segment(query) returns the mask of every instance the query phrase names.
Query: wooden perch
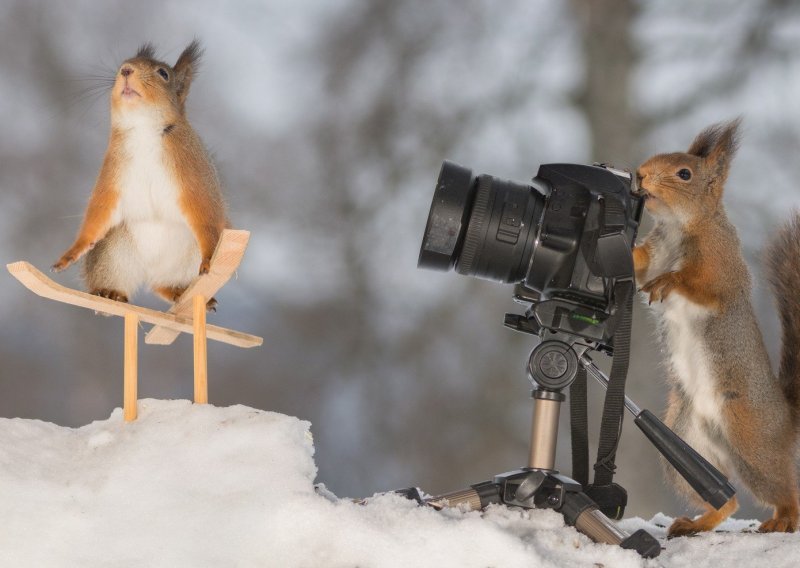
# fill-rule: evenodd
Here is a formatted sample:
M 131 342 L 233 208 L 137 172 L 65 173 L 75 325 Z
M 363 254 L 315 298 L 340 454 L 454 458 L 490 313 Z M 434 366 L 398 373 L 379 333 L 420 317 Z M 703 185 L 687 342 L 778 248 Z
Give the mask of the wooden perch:
M 53 300 L 93 310 L 100 313 L 124 317 L 127 312 L 135 313 L 141 321 L 188 333 L 193 333 L 193 323 L 191 317 L 166 313 L 93 295 L 66 287 L 53 281 L 29 263 L 24 261 L 7 264 L 8 271 L 27 288 L 38 295 Z M 243 348 L 259 347 L 263 342 L 263 338 L 212 325 L 206 325 L 207 338 Z
M 9 272 L 26 287 L 39 296 L 61 302 L 124 318 L 123 403 L 123 417 L 127 423 L 137 418 L 138 376 L 138 341 L 139 321 L 150 323 L 155 326 L 146 337 L 146 342 L 166 345 L 171 344 L 181 332 L 193 333 L 194 337 L 194 401 L 202 405 L 208 402 L 207 360 L 207 338 L 245 348 L 259 346 L 264 342 L 262 338 L 244 333 L 206 324 L 206 303 L 231 277 L 240 263 L 249 239 L 249 232 L 240 230 L 224 230 L 210 262 L 209 272 L 195 279 L 167 313 L 90 294 L 66 287 L 52 280 L 25 260 L 6 265 Z

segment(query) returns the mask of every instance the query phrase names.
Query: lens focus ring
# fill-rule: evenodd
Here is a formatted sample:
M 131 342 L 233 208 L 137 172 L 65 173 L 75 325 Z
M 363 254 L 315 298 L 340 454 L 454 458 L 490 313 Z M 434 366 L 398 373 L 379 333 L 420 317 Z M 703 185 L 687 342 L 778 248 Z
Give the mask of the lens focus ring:
M 487 175 L 480 175 L 477 179 L 477 190 L 473 207 L 468 224 L 464 244 L 456 268 L 457 272 L 463 275 L 474 275 L 477 268 L 475 264 L 479 254 L 479 250 L 485 240 L 486 227 L 491 191 L 492 177 Z

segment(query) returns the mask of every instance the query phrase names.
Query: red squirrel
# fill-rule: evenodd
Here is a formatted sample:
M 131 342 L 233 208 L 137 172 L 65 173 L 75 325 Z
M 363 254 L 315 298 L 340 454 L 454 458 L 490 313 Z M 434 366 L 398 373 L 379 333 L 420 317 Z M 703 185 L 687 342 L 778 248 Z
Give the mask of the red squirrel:
M 146 44 L 120 66 L 111 93 L 111 131 L 108 147 L 80 229 L 74 243 L 52 267 L 54 271 L 62 271 L 85 255 L 84 277 L 90 293 L 125 302 L 144 284 L 168 301 L 176 301 L 196 275 L 208 272 L 211 258 L 221 233 L 228 225 L 219 179 L 207 152 L 186 116 L 185 103 L 203 51 L 196 39 L 186 47 L 173 67 L 157 59 L 152 44 Z M 216 302 L 212 299 L 208 304 L 211 310 Z
M 800 217 L 795 213 L 773 241 L 767 252 L 769 273 L 783 325 L 782 360 L 777 378 L 773 373 L 751 302 L 751 280 L 734 226 L 729 221 L 722 203 L 723 188 L 738 144 L 739 120 L 709 127 L 698 135 L 687 151 L 656 155 L 641 165 L 637 172 L 638 182 L 655 225 L 642 245 L 633 249 L 636 278 L 658 318 L 666 352 L 670 392 L 665 422 L 727 476 L 734 474 L 761 501 L 774 507 L 774 515 L 759 526 L 762 532 L 793 532 L 798 526 L 798 494 L 795 455 L 800 399 L 800 308 Z M 671 537 L 711 530 L 739 508 L 735 496 L 718 511 L 700 500 L 674 471 L 667 467 L 670 482 L 706 511 L 696 519 L 677 518 L 668 530 Z

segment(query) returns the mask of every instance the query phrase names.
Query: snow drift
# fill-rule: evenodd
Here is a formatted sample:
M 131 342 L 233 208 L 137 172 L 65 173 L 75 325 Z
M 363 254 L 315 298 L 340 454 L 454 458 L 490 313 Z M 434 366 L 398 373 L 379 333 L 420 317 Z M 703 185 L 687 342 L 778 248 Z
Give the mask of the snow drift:
M 437 512 L 392 495 L 379 496 L 362 506 L 314 489 L 316 470 L 308 421 L 242 406 L 223 408 L 180 401 L 141 400 L 139 420 L 125 425 L 119 408 L 107 419 L 74 430 L 35 420 L 0 419 L 0 505 L 4 514 L 0 537 L 0 566 L 120 566 L 431 567 L 710 566 L 795 566 L 800 560 L 800 536 L 750 534 L 756 521 L 728 521 L 717 533 L 665 542 L 666 550 L 654 561 L 643 561 L 633 552 L 596 544 L 563 523 L 561 516 L 550 511 L 520 511 L 497 506 L 483 513 L 455 511 Z M 629 519 L 621 523 L 628 530 L 645 527 L 662 540 L 670 519 L 658 514 L 653 520 Z

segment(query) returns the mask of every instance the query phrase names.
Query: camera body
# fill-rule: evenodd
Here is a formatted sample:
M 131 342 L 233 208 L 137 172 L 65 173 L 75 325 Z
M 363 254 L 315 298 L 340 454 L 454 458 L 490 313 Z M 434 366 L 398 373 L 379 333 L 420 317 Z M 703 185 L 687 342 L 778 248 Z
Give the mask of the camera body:
M 531 305 L 525 319 L 510 327 L 538 334 L 540 329 L 565 332 L 597 343 L 597 347 L 609 347 L 613 335 L 614 289 L 617 280 L 633 278 L 632 251 L 643 209 L 643 198 L 637 195 L 636 182 L 629 173 L 602 165 L 543 164 L 530 184 L 521 184 L 484 174 L 475 177 L 470 169 L 445 160 L 440 172 L 419 256 L 419 267 L 443 270 L 454 268 L 462 274 L 509 283 L 517 283 L 515 300 Z

